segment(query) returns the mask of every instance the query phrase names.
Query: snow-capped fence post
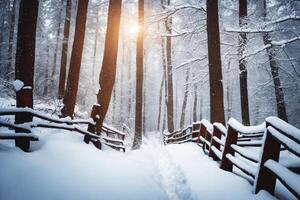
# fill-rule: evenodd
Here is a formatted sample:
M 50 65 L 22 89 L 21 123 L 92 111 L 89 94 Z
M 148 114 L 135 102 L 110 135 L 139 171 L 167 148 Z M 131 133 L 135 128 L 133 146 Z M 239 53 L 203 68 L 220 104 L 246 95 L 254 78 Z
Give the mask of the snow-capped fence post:
M 235 130 L 229 125 L 228 129 L 227 130 L 227 134 L 224 148 L 222 156 L 221 165 L 220 163 L 220 168 L 227 171 L 232 171 L 233 166 L 232 162 L 225 156 L 228 154 L 234 155 L 234 151 L 231 147 L 232 144 L 236 144 L 237 142 L 238 134 L 239 133 Z
M 97 120 L 97 114 L 100 108 L 100 105 L 99 104 L 95 104 L 94 106 L 93 104 L 92 111 L 90 117 L 91 118 L 92 118 L 95 123 Z M 88 127 L 87 131 L 92 132 L 90 133 L 95 133 L 95 125 L 90 123 L 89 125 L 88 123 Z M 85 135 L 84 138 L 84 142 L 88 144 L 90 142 L 91 138 L 89 135 Z
M 262 149 L 262 153 L 259 164 L 258 173 L 256 177 L 255 183 L 254 185 L 255 189 L 255 193 L 257 193 L 261 190 L 266 190 L 273 195 L 274 191 L 276 182 L 276 177 L 268 168 L 264 167 L 265 162 L 270 159 L 276 161 L 274 162 L 278 162 L 280 153 L 280 146 L 281 146 L 280 142 L 275 139 L 270 133 L 268 129 L 267 128 L 264 143 Z M 270 125 L 267 121 L 266 126 L 266 127 L 270 126 Z
M 17 91 L 16 94 L 18 100 L 17 103 L 17 107 L 28 107 L 32 108 L 33 107 L 32 92 L 32 88 L 27 86 L 26 88 L 26 86 Z M 22 124 L 27 122 L 31 122 L 33 117 L 30 113 L 23 113 L 19 112 L 21 113 L 15 113 L 15 124 Z M 21 138 L 23 139 L 15 139 L 15 146 L 19 147 L 21 149 L 26 152 L 28 152 L 30 147 L 30 140 L 25 138 Z M 21 130 L 17 128 L 16 127 L 15 132 L 18 133 L 23 132 L 24 134 L 24 130 Z M 30 131 L 26 131 L 26 133 L 30 133 Z
M 201 136 L 204 140 L 205 136 L 206 128 L 203 123 L 200 123 L 200 129 L 198 137 L 198 142 L 197 140 L 198 145 L 200 142 L 202 145 L 202 147 L 204 147 L 204 143 L 201 139 Z
M 213 126 L 213 131 L 212 135 L 211 140 L 209 151 L 209 157 L 211 157 L 215 160 L 219 160 L 220 159 L 216 156 L 211 147 L 213 146 L 217 148 L 219 151 L 220 149 L 220 144 L 216 142 L 213 138 L 216 137 L 219 139 L 221 139 L 221 135 L 222 135 L 219 129 L 214 125 Z

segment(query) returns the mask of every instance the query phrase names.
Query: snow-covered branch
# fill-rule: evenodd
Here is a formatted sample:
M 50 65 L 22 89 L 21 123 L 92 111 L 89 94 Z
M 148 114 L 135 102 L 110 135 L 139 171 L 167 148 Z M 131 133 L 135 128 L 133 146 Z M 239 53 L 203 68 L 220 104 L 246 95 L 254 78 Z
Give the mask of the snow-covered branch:
M 182 67 L 190 64 L 196 62 L 201 61 L 207 58 L 207 56 L 203 56 L 205 57 L 198 58 L 194 58 L 186 61 L 182 63 L 175 67 L 175 69 L 178 69 Z

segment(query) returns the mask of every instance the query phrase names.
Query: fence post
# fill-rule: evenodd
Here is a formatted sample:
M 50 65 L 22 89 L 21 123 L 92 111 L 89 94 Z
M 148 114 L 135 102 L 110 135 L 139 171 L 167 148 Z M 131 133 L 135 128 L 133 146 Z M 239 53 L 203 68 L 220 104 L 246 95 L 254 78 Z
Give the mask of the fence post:
M 212 142 L 211 141 L 211 139 L 212 137 L 210 133 L 206 127 L 205 138 L 205 140 L 208 141 Z M 205 145 L 205 149 L 208 150 L 211 148 L 206 144 L 206 142 L 203 144 Z
M 97 120 L 97 115 L 100 108 L 100 105 L 98 104 L 94 104 L 96 105 L 93 105 L 91 114 L 90 116 L 93 120 L 95 123 Z M 95 133 L 95 125 L 91 124 L 88 124 L 88 127 L 87 131 L 91 133 Z M 85 135 L 84 138 L 84 142 L 88 144 L 90 142 L 91 138 L 89 135 Z
M 262 149 L 261 159 L 259 163 L 259 167 L 254 186 L 255 188 L 255 193 L 257 193 L 261 190 L 266 190 L 273 195 L 274 191 L 276 182 L 276 176 L 265 167 L 264 166 L 265 162 L 270 159 L 275 161 L 278 162 L 280 153 L 280 143 L 275 139 L 273 137 L 269 132 L 267 129 L 266 132 L 264 143 Z M 267 127 L 271 124 L 266 123 L 266 127 Z
M 213 131 L 212 135 L 211 140 L 209 151 L 209 157 L 211 157 L 215 160 L 219 160 L 219 159 L 211 149 L 212 146 L 215 146 L 219 151 L 220 149 L 220 144 L 216 142 L 213 138 L 215 136 L 220 139 L 221 139 L 221 135 L 222 135 L 218 128 L 214 125 L 213 127 Z
M 197 143 L 201 143 L 201 141 L 200 137 L 206 138 L 205 137 L 206 128 L 201 122 L 200 126 L 199 135 L 198 134 L 198 139 Z M 202 142 L 202 147 L 204 145 Z
M 237 131 L 236 131 L 229 125 L 227 132 L 227 134 L 224 148 L 222 156 L 221 165 L 220 163 L 220 168 L 224 170 L 229 171 L 231 172 L 233 167 L 232 163 L 226 158 L 226 154 L 229 154 L 234 155 L 234 151 L 231 147 L 232 144 L 236 144 L 238 135 Z
M 192 130 L 192 138 L 194 138 L 198 137 L 198 136 L 200 132 L 199 133 L 200 129 L 200 123 L 195 123 L 194 125 L 193 123 Z
M 21 99 L 21 101 L 17 101 L 17 107 L 28 107 L 32 108 L 33 107 L 32 94 L 32 89 L 31 87 L 25 88 L 23 87 L 20 91 L 16 92 L 17 99 Z M 20 124 L 32 121 L 33 117 L 31 114 L 27 113 L 16 113 L 15 116 L 15 124 Z M 27 139 L 23 138 L 24 139 L 15 139 L 15 146 L 19 147 L 21 149 L 26 152 L 28 152 L 30 147 L 30 140 L 26 138 Z M 17 133 L 24 132 L 23 130 L 15 129 L 16 134 Z M 26 133 L 30 133 L 30 130 L 29 132 Z

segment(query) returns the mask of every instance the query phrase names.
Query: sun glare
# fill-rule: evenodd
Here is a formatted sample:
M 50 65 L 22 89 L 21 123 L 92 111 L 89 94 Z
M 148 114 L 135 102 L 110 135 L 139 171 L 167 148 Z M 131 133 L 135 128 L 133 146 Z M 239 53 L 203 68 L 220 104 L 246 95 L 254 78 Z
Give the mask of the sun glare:
M 139 25 L 137 24 L 130 24 L 128 27 L 128 33 L 132 34 L 136 34 L 135 35 L 139 32 Z

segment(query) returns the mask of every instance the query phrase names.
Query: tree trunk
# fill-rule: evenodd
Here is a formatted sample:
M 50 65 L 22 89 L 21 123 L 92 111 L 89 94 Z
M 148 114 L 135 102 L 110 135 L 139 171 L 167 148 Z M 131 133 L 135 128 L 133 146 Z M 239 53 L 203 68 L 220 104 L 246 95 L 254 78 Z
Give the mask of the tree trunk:
M 162 59 L 163 73 L 161 81 L 160 88 L 159 104 L 158 117 L 157 129 L 158 131 L 160 127 L 161 115 L 165 112 L 162 112 L 163 104 L 163 100 L 162 102 L 163 96 L 163 89 L 165 85 L 165 91 L 167 91 L 166 88 L 167 87 L 165 83 L 166 83 L 166 67 L 165 46 L 165 42 L 164 38 L 162 38 L 161 43 Z M 165 100 L 164 103 L 166 103 L 166 100 L 167 96 L 165 96 Z M 167 95 L 166 93 L 165 95 Z
M 11 78 L 11 72 L 13 72 L 12 66 L 13 54 L 13 45 L 14 41 L 15 25 L 15 18 L 16 8 L 15 10 L 16 4 L 16 0 L 13 0 L 13 4 L 11 10 L 11 18 L 10 25 L 9 36 L 8 56 L 7 61 L 8 59 L 7 70 L 7 80 L 10 80 Z
M 78 2 L 78 6 L 76 19 L 76 23 L 74 41 L 72 51 L 68 76 L 67 85 L 63 101 L 64 102 L 64 106 L 62 110 L 62 116 L 68 116 L 72 117 L 73 116 L 76 100 L 78 88 L 80 71 L 81 62 L 83 49 L 84 44 L 86 19 L 87 15 L 88 5 L 89 0 L 79 0 Z
M 129 92 L 128 90 L 128 114 L 130 117 L 131 111 L 131 110 L 132 104 L 131 106 L 132 100 L 132 88 L 131 90 L 132 86 L 131 74 L 132 72 L 131 73 L 132 61 L 132 54 L 130 49 L 130 47 L 128 51 L 129 53 L 129 63 L 128 78 L 129 83 L 128 88 Z
M 173 132 L 174 130 L 174 115 L 173 96 L 173 81 L 172 62 L 172 53 L 171 38 L 169 35 L 166 39 L 166 44 L 167 64 L 167 84 L 168 92 L 167 109 L 168 132 Z M 167 34 L 172 34 L 172 19 L 170 16 L 166 23 Z
M 63 4 L 64 0 L 61 0 L 61 7 L 59 13 L 59 17 L 58 26 L 56 34 L 56 37 L 55 48 L 54 52 L 53 63 L 51 75 L 51 87 L 54 88 L 54 77 L 56 73 L 56 66 L 57 60 L 58 48 L 61 31 L 61 24 L 62 16 Z
M 144 80 L 143 89 L 144 87 L 143 94 L 143 112 L 142 116 L 143 116 L 142 120 L 142 124 L 144 125 L 142 125 L 143 129 L 142 134 L 145 134 L 146 132 L 146 89 L 147 73 L 146 66 L 145 64 L 144 71 Z
M 94 78 L 96 63 L 97 49 L 98 45 L 98 41 L 99 27 L 100 26 L 99 19 L 99 13 L 97 13 L 96 22 L 95 36 L 94 43 L 93 58 L 92 74 L 92 83 L 94 86 L 95 82 Z
M 272 46 L 271 39 L 270 35 L 267 33 L 265 33 L 263 37 L 264 44 L 266 45 L 270 44 L 271 45 L 267 50 L 268 55 L 270 64 L 270 68 L 273 81 L 274 85 L 276 101 L 277 105 L 277 113 L 278 117 L 287 122 L 288 122 L 285 105 L 284 94 L 283 89 L 281 85 L 281 81 L 279 75 L 279 68 L 277 63 L 275 59 L 275 56 L 274 47 Z M 263 3 L 263 17 L 266 18 L 267 11 L 266 10 L 266 0 L 264 0 Z
M 59 81 L 58 98 L 61 99 L 64 97 L 65 87 L 66 74 L 67 66 L 68 45 L 69 38 L 70 26 L 72 4 L 72 0 L 67 0 L 66 8 L 66 12 L 64 26 L 64 33 L 62 47 L 61 57 L 61 61 L 60 72 Z M 77 12 L 79 13 L 79 8 Z M 74 42 L 75 44 L 75 40 L 74 38 Z
M 45 80 L 43 82 L 44 86 L 43 91 L 43 95 L 44 97 L 48 95 L 49 79 L 49 68 L 50 52 L 50 47 L 48 44 L 46 52 L 47 54 L 46 62 L 45 71 L 44 78 Z
M 232 82 L 229 78 L 226 85 L 226 89 L 227 105 L 227 121 L 229 120 L 231 116 L 232 106 L 232 97 L 231 92 L 233 87 L 231 87 L 232 83 Z M 230 67 L 231 63 L 229 60 L 227 67 L 227 73 L 231 72 L 230 71 Z
M 164 81 L 164 76 L 163 74 L 161 81 L 159 95 L 159 105 L 158 103 L 159 107 L 158 112 L 158 116 L 157 120 L 158 118 L 157 125 L 157 131 L 161 130 L 159 129 L 160 127 L 161 116 L 162 102 L 162 95 L 163 89 L 164 83 L 163 85 Z
M 194 98 L 193 102 L 194 100 L 193 105 L 193 122 L 196 122 L 197 120 L 197 106 L 198 102 L 197 89 L 197 85 L 195 82 L 194 89 Z
M 239 72 L 240 82 L 240 94 L 241 108 L 242 120 L 243 124 L 249 126 L 250 124 L 249 111 L 248 94 L 247 77 L 247 73 L 246 60 L 244 59 L 240 59 L 239 62 L 239 66 L 240 74 Z M 239 21 L 240 27 L 241 27 L 246 24 L 245 22 L 247 15 L 247 0 L 239 0 Z M 240 33 L 239 42 L 239 54 L 242 58 L 245 53 L 247 38 L 246 33 Z
M 137 149 L 140 147 L 142 140 L 142 121 L 143 99 L 143 64 L 144 44 L 143 46 L 144 38 L 144 0 L 139 0 L 138 2 L 139 24 L 140 28 L 137 39 L 136 54 L 136 99 L 135 120 L 135 132 L 133 144 L 133 149 Z
M 209 71 L 210 93 L 210 102 L 211 122 L 219 122 L 225 124 L 224 109 L 223 98 L 222 69 L 221 65 L 220 46 L 219 24 L 218 15 L 218 0 L 207 0 L 207 26 L 208 48 Z
M 189 71 L 191 70 L 187 69 L 186 74 L 186 78 L 185 85 L 186 83 L 185 87 L 184 96 L 182 107 L 180 121 L 180 128 L 183 128 L 185 120 L 185 116 L 187 103 L 188 95 L 188 88 L 189 74 L 190 72 Z
M 99 120 L 97 121 L 96 128 L 97 133 L 100 133 L 101 128 L 107 112 L 111 98 L 112 92 L 114 86 L 116 75 L 117 54 L 118 52 L 119 30 L 121 11 L 121 0 L 110 0 L 109 2 L 108 17 L 106 34 L 105 43 L 104 54 L 103 58 L 101 71 L 99 79 L 100 88 L 97 95 L 97 101 L 100 105 L 99 114 Z
M 36 28 L 38 12 L 38 0 L 21 0 L 20 4 L 18 28 L 17 39 L 16 60 L 15 65 L 15 79 L 23 82 L 24 86 L 20 90 L 16 92 L 16 107 L 26 107 L 33 108 L 33 87 L 34 73 L 35 51 L 35 46 Z M 32 121 L 32 116 L 29 114 L 25 114 L 19 113 L 15 115 L 15 123 L 19 124 Z M 26 151 L 28 151 L 29 145 L 29 141 L 16 139 L 16 146 L 17 146 Z

